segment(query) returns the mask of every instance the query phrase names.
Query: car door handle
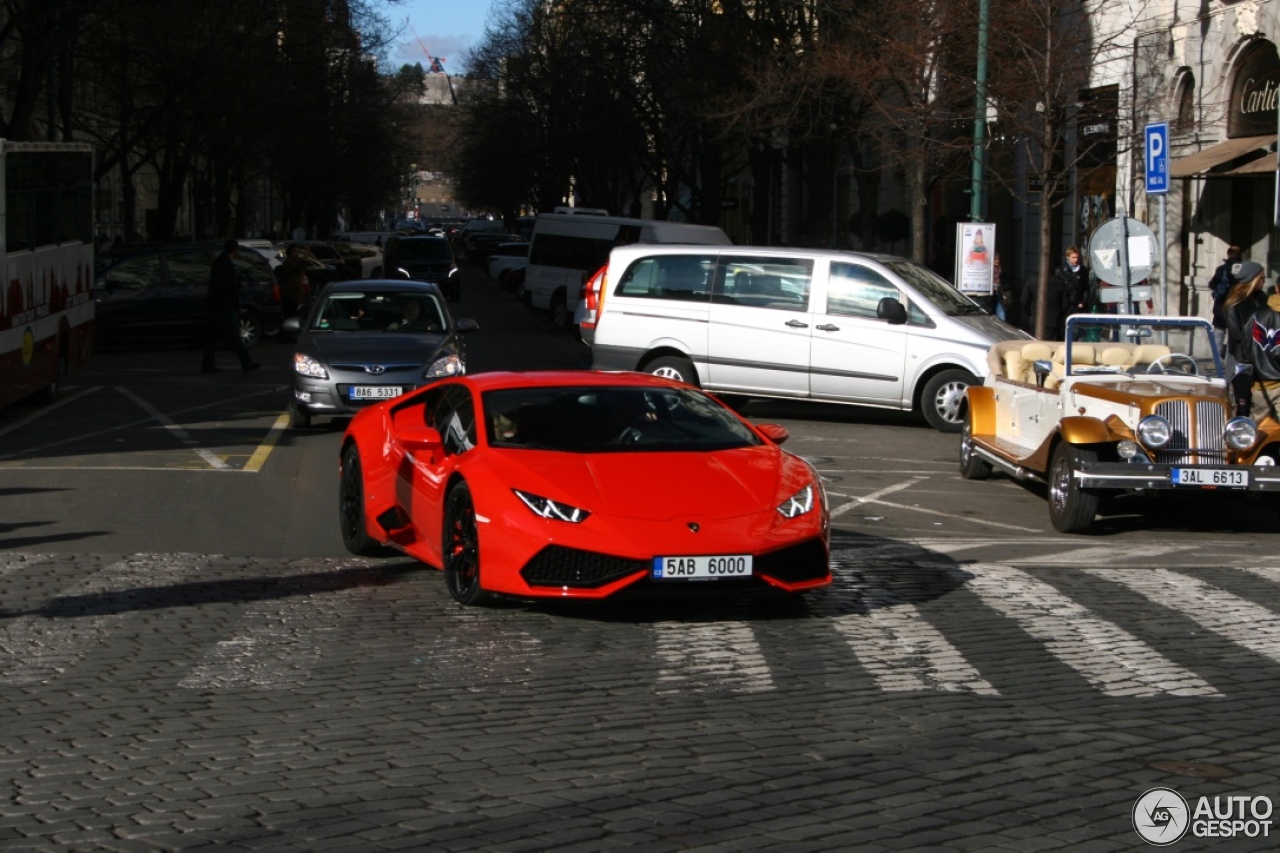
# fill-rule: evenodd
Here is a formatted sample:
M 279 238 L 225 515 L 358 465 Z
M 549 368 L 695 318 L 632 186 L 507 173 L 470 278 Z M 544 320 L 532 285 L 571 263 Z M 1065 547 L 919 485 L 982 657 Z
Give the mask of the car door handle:
M 838 326 L 831 324 L 821 324 L 815 327 L 817 330 L 826 331 L 838 331 L 840 330 Z
M 786 322 L 787 326 L 795 328 L 807 328 L 808 324 L 798 320 L 793 319 Z

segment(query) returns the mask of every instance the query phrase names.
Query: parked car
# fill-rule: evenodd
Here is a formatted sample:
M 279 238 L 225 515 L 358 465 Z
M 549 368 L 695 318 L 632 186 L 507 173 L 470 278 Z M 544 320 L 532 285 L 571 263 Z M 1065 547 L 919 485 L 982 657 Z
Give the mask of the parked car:
M 284 332 L 298 335 L 294 356 L 293 397 L 289 406 L 291 427 L 309 427 L 312 417 L 350 415 L 369 405 L 404 394 L 440 378 L 465 373 L 465 350 L 461 336 L 478 328 L 473 319 L 453 318 L 436 284 L 397 280 L 343 281 L 328 286 L 319 294 L 303 321 L 296 317 L 284 321 Z
M 471 242 L 476 235 L 483 233 L 500 233 L 505 231 L 505 225 L 501 219 L 474 218 L 467 221 L 452 237 L 454 248 L 458 256 L 467 257 L 471 247 Z
M 257 252 L 267 259 L 271 267 L 275 269 L 283 263 L 283 252 L 271 241 L 264 239 L 241 238 L 237 241 L 241 247 Z
M 513 271 L 524 269 L 528 262 L 529 243 L 522 241 L 501 243 L 494 247 L 489 256 L 486 271 L 489 276 L 505 288 L 509 288 L 510 277 Z
M 343 261 L 346 277 L 352 279 L 382 278 L 383 255 L 381 249 L 376 246 L 362 243 L 334 241 L 330 244 L 338 253 Z
M 118 345 L 149 342 L 198 342 L 204 339 L 207 319 L 206 299 L 211 265 L 221 251 L 221 243 L 134 246 L 99 254 L 95 261 L 95 340 L 102 345 Z M 274 273 L 267 259 L 257 251 L 248 249 L 238 252 L 234 264 L 243 283 L 240 292 L 240 335 L 247 347 L 257 344 L 264 335 L 275 335 L 280 329 L 281 315 Z
M 803 399 L 915 410 L 939 431 L 960 431 L 964 390 L 987 376 L 987 350 L 997 341 L 1028 336 L 1001 321 L 928 269 L 903 258 L 842 251 L 730 246 L 628 245 L 612 249 L 607 266 L 592 278 L 586 301 L 594 317 L 593 368 L 609 370 L 638 370 L 662 375 L 741 399 L 760 397 Z
M 707 593 L 798 593 L 830 584 L 829 509 L 819 475 L 809 463 L 779 447 L 788 435 L 780 425 L 752 425 L 699 390 L 652 376 L 571 371 L 497 372 L 444 379 L 415 393 L 369 407 L 352 418 L 340 447 L 340 531 L 348 550 L 371 556 L 390 546 L 442 570 L 449 593 L 463 605 L 481 604 L 497 593 L 525 598 L 600 599 L 624 592 L 660 592 L 671 597 Z
M 439 286 L 448 300 L 453 301 L 460 299 L 462 285 L 461 274 L 448 240 L 442 237 L 425 236 L 392 235 L 383 251 L 384 276 L 391 277 L 402 275 L 412 280 L 430 282 Z
M 1107 497 L 1128 493 L 1143 495 L 1158 491 L 1222 494 L 1226 492 L 1276 492 L 1280 487 L 1280 424 L 1268 417 L 1261 424 L 1235 414 L 1235 399 L 1207 319 L 1138 315 L 1079 315 L 1068 318 L 1065 342 L 1006 341 L 991 348 L 988 375 L 983 385 L 969 388 L 959 454 L 962 477 L 983 481 L 997 468 L 1018 479 L 1047 482 L 1049 518 L 1060 533 L 1084 533 L 1091 528 Z
M 502 232 L 476 234 L 471 237 L 467 257 L 482 267 L 486 267 L 493 252 L 498 246 L 514 242 L 524 242 L 518 235 Z

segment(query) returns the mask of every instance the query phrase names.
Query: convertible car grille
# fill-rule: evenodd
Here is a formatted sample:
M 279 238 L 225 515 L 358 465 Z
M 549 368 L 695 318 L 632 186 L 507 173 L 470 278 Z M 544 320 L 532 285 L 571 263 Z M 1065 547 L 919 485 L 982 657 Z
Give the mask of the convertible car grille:
M 582 588 L 592 588 L 601 586 L 636 572 L 648 570 L 650 563 L 646 560 L 633 560 L 560 546 L 547 546 L 530 559 L 521 570 L 521 577 L 531 586 L 562 586 Z
M 757 574 L 763 574 L 784 582 L 793 583 L 824 578 L 830 573 L 828 552 L 821 539 L 812 539 L 805 542 L 763 555 L 755 561 L 755 570 Z
M 1226 410 L 1223 404 L 1213 401 L 1196 401 L 1193 407 L 1183 400 L 1173 400 L 1157 404 L 1154 414 L 1166 419 L 1172 427 L 1172 439 L 1167 445 L 1156 453 L 1156 462 L 1163 464 L 1224 464 L 1226 459 L 1223 435 L 1226 423 Z

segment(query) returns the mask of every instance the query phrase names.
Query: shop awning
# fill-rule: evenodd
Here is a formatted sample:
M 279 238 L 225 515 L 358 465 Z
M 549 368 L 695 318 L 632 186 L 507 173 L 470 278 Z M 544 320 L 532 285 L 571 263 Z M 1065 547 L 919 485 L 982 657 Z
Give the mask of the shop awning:
M 1268 148 L 1278 139 L 1275 134 L 1260 136 L 1234 138 L 1211 146 L 1191 155 L 1173 160 L 1170 169 L 1171 176 L 1177 178 L 1215 174 L 1223 174 L 1211 172 L 1215 167 Z M 1262 158 L 1271 160 L 1274 168 L 1274 160 L 1270 158 Z
M 1275 156 L 1265 155 L 1222 174 L 1229 177 L 1239 176 L 1243 177 L 1269 175 L 1275 174 L 1277 170 L 1277 160 Z

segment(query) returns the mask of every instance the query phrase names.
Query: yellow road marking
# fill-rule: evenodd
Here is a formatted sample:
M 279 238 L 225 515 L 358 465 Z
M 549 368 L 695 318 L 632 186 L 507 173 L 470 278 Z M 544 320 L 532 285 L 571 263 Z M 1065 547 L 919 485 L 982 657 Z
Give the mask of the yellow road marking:
M 289 414 L 285 412 L 278 415 L 269 432 L 250 458 L 242 470 L 256 473 L 263 467 L 270 453 L 289 424 Z

